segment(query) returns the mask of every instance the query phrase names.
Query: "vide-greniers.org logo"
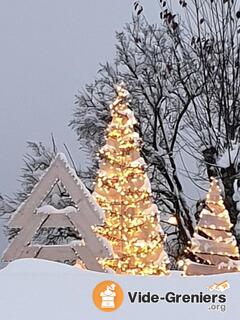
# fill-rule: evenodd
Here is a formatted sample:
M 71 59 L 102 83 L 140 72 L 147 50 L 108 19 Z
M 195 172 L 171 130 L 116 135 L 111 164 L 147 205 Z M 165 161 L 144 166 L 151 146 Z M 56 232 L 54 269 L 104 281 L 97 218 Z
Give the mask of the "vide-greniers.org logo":
M 230 284 L 226 281 L 216 283 L 206 288 L 210 291 L 216 291 L 221 293 L 204 293 L 201 291 L 197 293 L 187 294 L 181 294 L 170 291 L 164 294 L 153 293 L 149 291 L 148 292 L 134 291 L 128 291 L 128 299 L 130 303 L 134 304 L 157 303 L 161 302 L 171 304 L 208 304 L 208 309 L 211 310 L 222 311 L 226 311 L 226 307 L 227 297 L 222 292 L 230 288 Z M 124 297 L 124 293 L 120 285 L 115 282 L 111 281 L 103 281 L 96 286 L 93 291 L 93 300 L 96 307 L 102 311 L 107 312 L 111 312 L 117 310 L 122 304 Z
M 155 293 L 148 292 L 144 293 L 137 291 L 135 292 L 128 292 L 128 298 L 131 303 L 156 303 L 163 302 L 171 304 L 210 304 L 209 310 L 214 310 L 225 311 L 226 307 L 225 302 L 226 304 L 227 299 L 225 294 L 206 294 L 202 292 L 191 294 L 180 294 L 172 292 L 167 292 L 166 294 L 162 295 Z
M 226 295 L 224 294 L 205 294 L 202 292 L 200 292 L 196 294 L 177 294 L 173 292 L 168 292 L 163 296 L 162 296 L 158 294 L 153 294 L 149 292 L 145 293 L 139 292 L 128 292 L 129 299 L 131 303 L 156 303 L 161 301 L 165 301 L 169 303 L 225 303 L 226 301 Z

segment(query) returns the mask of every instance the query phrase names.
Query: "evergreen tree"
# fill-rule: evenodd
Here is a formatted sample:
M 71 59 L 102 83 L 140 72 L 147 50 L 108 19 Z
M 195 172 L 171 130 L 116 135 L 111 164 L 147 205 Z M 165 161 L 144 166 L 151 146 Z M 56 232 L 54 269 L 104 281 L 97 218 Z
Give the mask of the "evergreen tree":
M 101 236 L 106 237 L 112 246 L 114 254 L 113 259 L 105 259 L 101 261 L 104 267 L 113 269 L 117 273 L 134 274 L 149 275 L 147 274 L 160 275 L 167 274 L 166 265 L 168 260 L 163 248 L 164 244 L 164 235 L 159 222 L 159 218 L 157 206 L 152 203 L 150 182 L 145 172 L 145 162 L 140 156 L 140 142 L 139 135 L 135 130 L 136 120 L 128 104 L 128 93 L 121 84 L 117 88 L 117 96 L 113 104 L 110 106 L 111 110 L 112 120 L 107 129 L 107 139 L 106 144 L 100 151 L 101 161 L 94 194 L 100 206 L 105 210 L 106 222 L 104 227 L 97 227 L 96 230 Z
M 20 183 L 20 190 L 13 195 L 6 197 L 2 196 L 0 200 L 0 214 L 4 217 L 10 218 L 22 202 L 26 200 L 29 195 L 36 184 L 47 169 L 56 155 L 57 150 L 53 137 L 52 140 L 52 147 L 48 148 L 41 143 L 29 142 L 27 144 L 29 152 L 24 155 L 24 165 L 21 170 Z M 41 228 L 37 233 L 34 238 L 35 243 L 50 245 L 67 243 L 73 240 L 79 240 L 80 238 L 78 233 L 72 228 Z M 44 204 L 52 205 L 57 209 L 61 209 L 72 204 L 71 198 L 61 182 L 56 183 L 51 191 L 44 200 Z M 15 237 L 18 233 L 19 229 L 5 227 L 6 233 L 9 240 Z

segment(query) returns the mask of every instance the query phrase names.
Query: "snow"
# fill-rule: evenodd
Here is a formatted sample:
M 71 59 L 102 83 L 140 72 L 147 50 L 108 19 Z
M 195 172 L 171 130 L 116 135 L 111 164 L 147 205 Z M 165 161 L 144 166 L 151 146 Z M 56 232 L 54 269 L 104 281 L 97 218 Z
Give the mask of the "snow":
M 150 193 L 151 193 L 151 185 L 150 181 L 148 177 L 145 177 L 144 183 L 143 184 L 140 188 L 139 190 L 141 191 L 145 191 L 145 190 Z
M 80 239 L 82 240 L 72 240 L 70 244 L 72 247 L 77 246 L 85 246 L 85 242 L 84 239 Z
M 180 272 L 173 272 L 168 276 L 161 277 L 121 276 L 111 274 L 97 273 L 58 263 L 35 259 L 23 259 L 12 262 L 4 269 L 0 271 L 0 313 L 3 320 L 57 320 L 75 319 L 94 320 L 109 319 L 113 320 L 130 319 L 147 320 L 145 318 L 154 319 L 158 314 L 160 318 L 172 320 L 180 319 L 189 320 L 198 320 L 203 319 L 214 320 L 239 319 L 240 273 L 211 276 L 189 277 L 182 277 Z M 162 301 L 155 303 L 130 303 L 128 292 L 138 292 L 165 295 L 168 291 L 177 294 L 210 294 L 226 294 L 227 303 L 169 303 Z M 92 296 L 93 290 L 98 283 L 106 280 L 115 281 L 121 286 L 124 292 L 124 300 L 122 306 L 114 312 L 106 313 L 99 310 L 93 305 Z M 214 290 L 210 291 L 209 287 L 227 281 L 230 287 L 222 292 Z M 216 310 L 208 310 L 211 305 Z M 224 312 L 222 307 L 227 308 Z
M 150 207 L 143 210 L 143 214 L 148 215 L 150 214 L 154 216 L 159 213 L 157 212 L 159 211 L 157 206 L 156 204 L 152 204 Z
M 119 113 L 128 117 L 129 120 L 127 121 L 126 126 L 129 125 L 131 126 L 137 124 L 137 121 L 135 117 L 133 112 L 129 109 L 125 109 L 127 110 L 120 110 Z
M 139 157 L 139 158 L 131 162 L 131 165 L 132 167 L 145 166 L 146 164 L 143 158 L 141 157 Z
M 237 166 L 238 162 L 239 164 L 240 158 L 239 150 L 240 146 L 238 142 L 237 144 L 233 144 L 232 150 L 227 149 L 223 154 L 217 161 L 217 165 L 222 168 L 226 168 L 230 166 L 230 164 L 235 163 Z
M 218 267 L 219 269 L 223 269 L 228 267 L 228 264 L 224 262 L 221 262 Z
M 57 157 L 58 157 L 64 162 L 67 164 L 68 164 L 68 161 L 66 155 L 63 153 L 59 152 L 57 155 Z
M 170 216 L 167 222 L 168 224 L 176 226 L 177 224 L 178 226 L 178 222 L 176 217 L 175 216 L 171 216 L 171 218 Z
M 36 211 L 37 214 L 57 214 L 55 213 L 64 214 L 77 213 L 77 209 L 76 208 L 72 206 L 68 206 L 62 209 L 57 209 L 51 205 L 45 205 L 43 206 L 38 208 Z
M 240 188 L 238 186 L 238 181 L 236 178 L 233 184 L 234 190 L 233 199 L 236 203 L 236 207 L 239 212 L 240 210 Z
M 60 203 L 61 199 L 60 195 L 56 193 L 54 193 L 51 197 L 51 203 L 55 206 L 56 206 Z
M 235 226 L 235 231 L 238 236 L 240 233 L 240 214 L 238 214 L 237 222 Z
M 212 214 L 209 210 L 204 208 L 201 212 L 200 214 L 200 218 L 204 216 L 205 215 L 211 215 Z
M 102 154 L 103 153 L 110 152 L 114 153 L 115 152 L 115 148 L 112 146 L 108 144 L 104 145 L 101 149 Z

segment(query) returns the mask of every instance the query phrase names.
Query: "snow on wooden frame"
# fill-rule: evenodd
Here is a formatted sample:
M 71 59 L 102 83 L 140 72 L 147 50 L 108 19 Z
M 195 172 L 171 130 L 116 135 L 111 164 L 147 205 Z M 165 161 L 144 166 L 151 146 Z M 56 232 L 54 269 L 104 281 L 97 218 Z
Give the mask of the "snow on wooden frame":
M 70 166 L 64 154 L 59 153 L 36 185 L 33 189 L 29 197 L 21 204 L 13 215 L 9 223 L 9 228 L 17 228 L 21 230 L 3 254 L 3 261 L 7 262 L 21 258 L 38 258 L 63 262 L 67 260 L 73 261 L 78 259 L 81 260 L 87 269 L 97 271 L 104 271 L 98 262 L 98 258 L 103 258 L 110 257 L 112 253 L 106 240 L 96 235 L 92 229 L 93 225 L 102 225 L 104 222 L 104 215 L 102 209 L 99 207 L 90 193 L 76 174 L 76 173 Z M 74 241 L 66 245 L 40 245 L 31 243 L 39 228 L 44 228 L 55 227 L 72 227 L 82 235 L 83 241 Z M 62 210 L 58 210 L 51 206 L 43 206 L 38 208 L 57 182 L 61 181 L 69 193 L 76 207 L 68 207 Z
M 223 273 L 240 272 L 240 258 L 239 251 L 236 240 L 231 231 L 232 226 L 233 226 L 230 220 L 229 214 L 225 207 L 218 182 L 215 178 L 212 177 L 209 191 L 206 197 L 206 204 L 207 208 L 201 211 L 199 220 L 189 246 L 186 251 L 188 257 L 183 261 L 179 261 L 179 266 L 183 267 L 184 274 L 189 276 L 194 275 L 210 275 Z

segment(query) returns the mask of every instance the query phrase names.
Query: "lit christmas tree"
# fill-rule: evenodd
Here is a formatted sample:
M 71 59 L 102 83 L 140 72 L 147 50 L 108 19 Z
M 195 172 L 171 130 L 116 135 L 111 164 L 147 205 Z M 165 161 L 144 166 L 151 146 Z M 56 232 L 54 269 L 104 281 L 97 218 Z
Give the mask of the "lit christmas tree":
M 239 252 L 235 238 L 231 232 L 232 224 L 230 221 L 229 214 L 225 207 L 221 196 L 221 192 L 216 179 L 212 178 L 208 195 L 207 193 L 206 202 L 207 208 L 202 210 L 198 224 L 195 230 L 194 237 L 192 238 L 190 247 L 186 250 L 190 258 L 180 262 L 186 275 L 205 275 L 240 271 Z
M 101 162 L 96 184 L 94 195 L 100 206 L 104 209 L 106 218 L 105 226 L 95 228 L 99 235 L 107 238 L 113 249 L 114 254 L 111 259 L 104 259 L 100 261 L 106 269 L 110 268 L 117 273 L 137 275 L 163 275 L 167 273 L 167 267 L 168 259 L 163 247 L 164 245 L 164 235 L 160 225 L 157 205 L 152 203 L 150 182 L 145 172 L 145 162 L 140 156 L 140 139 L 138 134 L 134 130 L 134 125 L 137 123 L 132 111 L 129 109 L 128 100 L 129 93 L 123 88 L 123 84 L 117 87 L 117 96 L 113 104 L 110 105 L 112 120 L 107 129 L 106 145 L 100 151 Z

